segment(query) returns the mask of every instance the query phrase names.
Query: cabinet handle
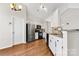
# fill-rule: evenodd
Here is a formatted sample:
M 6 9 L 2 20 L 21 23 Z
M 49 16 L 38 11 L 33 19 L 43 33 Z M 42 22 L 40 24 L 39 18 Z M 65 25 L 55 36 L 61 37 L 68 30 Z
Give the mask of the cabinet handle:
M 56 41 L 59 42 L 59 40 Z
M 52 38 L 53 40 L 53 37 Z
M 15 32 L 12 32 L 13 35 Z
M 50 42 L 52 42 L 51 39 Z
M 62 48 L 63 50 L 63 45 Z
M 55 48 L 56 46 L 56 41 L 55 43 Z

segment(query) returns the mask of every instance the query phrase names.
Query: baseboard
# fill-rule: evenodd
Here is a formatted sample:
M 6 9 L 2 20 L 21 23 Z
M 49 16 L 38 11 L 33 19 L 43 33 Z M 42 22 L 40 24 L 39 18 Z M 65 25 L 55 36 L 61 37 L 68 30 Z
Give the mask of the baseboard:
M 0 50 L 6 49 L 12 47 L 12 45 L 8 45 L 10 46 L 2 47 L 1 46 Z
M 23 45 L 27 43 L 20 43 L 18 44 L 12 45 L 5 47 L 0 48 L 0 50 L 7 49 L 11 47 L 18 46 L 19 45 Z

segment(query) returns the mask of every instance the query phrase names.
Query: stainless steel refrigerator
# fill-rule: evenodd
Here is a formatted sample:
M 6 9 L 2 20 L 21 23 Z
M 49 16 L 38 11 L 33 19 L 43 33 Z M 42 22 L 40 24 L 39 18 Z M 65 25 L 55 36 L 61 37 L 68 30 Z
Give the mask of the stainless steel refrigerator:
M 35 40 L 35 25 L 33 24 L 26 24 L 26 42 L 30 42 Z

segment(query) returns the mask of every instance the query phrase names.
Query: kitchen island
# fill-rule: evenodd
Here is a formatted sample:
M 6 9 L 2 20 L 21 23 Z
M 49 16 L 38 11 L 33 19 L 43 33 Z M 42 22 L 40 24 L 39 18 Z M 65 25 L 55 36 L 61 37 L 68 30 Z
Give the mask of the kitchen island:
M 49 48 L 54 55 L 57 56 L 67 56 L 67 32 L 63 31 L 62 34 L 63 32 L 63 38 L 61 35 L 61 37 L 57 35 L 55 35 L 49 34 L 48 44 Z

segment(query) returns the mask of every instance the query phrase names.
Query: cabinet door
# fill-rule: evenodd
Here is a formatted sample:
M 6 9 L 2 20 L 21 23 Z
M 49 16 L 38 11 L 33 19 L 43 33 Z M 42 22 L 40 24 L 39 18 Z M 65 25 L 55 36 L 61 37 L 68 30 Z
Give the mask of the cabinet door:
M 55 56 L 56 52 L 55 49 L 56 51 L 56 46 L 55 41 L 56 41 L 52 36 L 52 41 L 51 39 L 52 43 L 52 51 Z
M 56 38 L 56 56 L 62 56 L 63 54 L 63 50 L 62 47 L 63 49 L 62 39 L 60 38 Z
M 35 39 L 38 39 L 38 32 L 36 32 L 35 35 Z
M 50 51 L 52 48 L 52 42 L 50 37 L 49 39 L 49 45 Z
M 54 40 L 53 36 L 48 36 L 50 37 L 49 42 L 49 47 L 54 55 L 55 55 L 55 38 Z

